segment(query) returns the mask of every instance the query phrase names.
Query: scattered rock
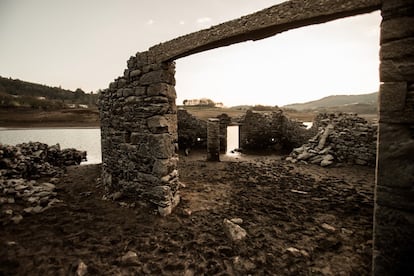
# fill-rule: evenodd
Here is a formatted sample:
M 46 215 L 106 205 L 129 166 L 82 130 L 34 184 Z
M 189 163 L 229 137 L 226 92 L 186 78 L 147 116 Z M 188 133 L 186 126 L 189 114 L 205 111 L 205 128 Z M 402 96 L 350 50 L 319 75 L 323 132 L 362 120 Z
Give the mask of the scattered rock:
M 223 223 L 224 231 L 227 236 L 231 241 L 235 242 L 240 241 L 246 238 L 247 234 L 246 230 L 241 227 L 235 223 L 227 219 L 224 219 Z
M 322 228 L 328 232 L 332 232 L 330 233 L 336 232 L 336 228 L 326 223 L 323 223 L 321 226 Z
M 119 191 L 117 192 L 116 192 L 109 196 L 113 200 L 115 201 L 121 198 L 123 194 L 121 193 L 123 192 Z
M 121 257 L 120 261 L 123 265 L 127 266 L 132 265 L 138 265 L 140 263 L 139 260 L 137 253 L 136 253 L 133 251 L 128 251 L 126 254 Z
M 16 224 L 19 224 L 23 218 L 20 214 L 16 214 L 18 215 L 13 216 L 11 219 L 12 222 Z
M 294 256 L 297 257 L 303 256 L 306 257 L 310 257 L 308 253 L 304 250 L 302 249 L 300 250 L 294 247 L 290 247 L 285 250 L 289 252 Z
M 79 276 L 83 276 L 87 274 L 88 270 L 88 268 L 86 264 L 81 260 L 80 260 L 76 271 L 76 275 Z
M 244 272 L 252 272 L 256 269 L 256 265 L 251 261 L 249 259 L 238 256 L 237 256 L 233 258 L 233 263 L 234 267 L 237 271 Z
M 231 219 L 230 220 L 230 221 L 236 224 L 240 224 L 239 225 L 243 223 L 243 219 L 241 218 L 233 218 Z

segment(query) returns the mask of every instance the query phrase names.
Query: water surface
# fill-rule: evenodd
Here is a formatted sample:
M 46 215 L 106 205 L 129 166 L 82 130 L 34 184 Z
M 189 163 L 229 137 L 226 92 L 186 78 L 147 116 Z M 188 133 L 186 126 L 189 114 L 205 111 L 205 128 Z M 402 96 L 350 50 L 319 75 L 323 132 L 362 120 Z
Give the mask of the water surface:
M 93 164 L 102 163 L 100 137 L 100 128 L 41 128 L 19 129 L 0 128 L 0 143 L 2 144 L 15 145 L 30 142 L 41 142 L 50 145 L 60 144 L 61 149 L 68 148 L 75 148 L 83 151 L 87 151 L 87 162 L 82 162 L 82 164 Z

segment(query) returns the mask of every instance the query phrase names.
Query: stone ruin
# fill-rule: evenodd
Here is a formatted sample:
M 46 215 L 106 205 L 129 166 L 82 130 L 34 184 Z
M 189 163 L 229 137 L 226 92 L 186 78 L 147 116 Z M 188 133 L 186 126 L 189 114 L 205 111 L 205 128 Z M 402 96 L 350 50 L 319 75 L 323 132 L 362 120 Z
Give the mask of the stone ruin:
M 108 192 L 122 191 L 139 200 L 153 202 L 162 214 L 168 214 L 178 201 L 177 138 L 177 116 L 174 70 L 174 60 L 193 54 L 245 41 L 262 39 L 292 29 L 374 11 L 381 10 L 382 18 L 380 44 L 380 70 L 378 147 L 377 151 L 373 249 L 373 275 L 398 275 L 414 270 L 412 258 L 414 254 L 414 197 L 413 193 L 414 149 L 414 23 L 414 2 L 410 0 L 291 0 L 234 20 L 151 47 L 148 51 L 139 53 L 129 59 L 128 66 L 123 75 L 115 80 L 100 96 L 100 107 L 102 150 L 102 180 Z
M 179 149 L 184 151 L 187 149 L 206 149 L 207 145 L 207 121 L 199 119 L 194 116 L 184 109 L 179 109 L 177 114 L 178 122 L 178 141 Z M 227 145 L 227 127 L 232 124 L 232 119 L 226 114 L 222 114 L 217 116 L 219 123 L 220 152 L 225 154 Z
M 300 161 L 308 163 L 317 164 L 325 167 L 337 163 L 345 163 L 350 164 L 374 166 L 376 161 L 377 126 L 368 122 L 355 114 L 337 113 L 323 113 L 316 116 L 312 128 L 317 132 L 315 136 L 310 139 L 300 147 L 294 149 L 291 154 L 287 159 L 293 163 Z
M 270 112 L 263 112 L 248 110 L 240 121 L 240 147 L 244 150 L 263 150 L 282 153 L 290 152 L 293 148 L 303 144 L 313 133 L 309 130 L 308 131 L 303 123 L 291 120 L 283 114 L 283 112 L 280 108 L 279 110 Z

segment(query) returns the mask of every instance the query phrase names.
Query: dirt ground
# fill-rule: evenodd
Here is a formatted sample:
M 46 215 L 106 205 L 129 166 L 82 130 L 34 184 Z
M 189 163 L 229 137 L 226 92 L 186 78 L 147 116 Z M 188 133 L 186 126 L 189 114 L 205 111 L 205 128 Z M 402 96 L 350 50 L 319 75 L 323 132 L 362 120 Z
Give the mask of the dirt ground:
M 100 165 L 71 166 L 57 186 L 58 197 L 64 202 L 40 214 L 28 215 L 18 224 L 2 225 L 0 229 L 0 275 L 84 275 L 146 275 L 366 275 L 370 275 L 371 263 L 374 168 L 360 167 L 347 167 L 323 168 L 313 165 L 287 163 L 277 156 L 228 157 L 217 163 L 205 162 L 203 154 L 191 154 L 187 157 L 181 155 L 179 167 L 181 182 L 186 186 L 181 189 L 181 202 L 170 216 L 164 218 L 155 214 L 152 206 L 125 203 L 122 198 L 117 201 L 102 200 L 103 190 L 99 183 Z M 241 218 L 243 222 L 239 225 L 247 231 L 247 239 L 232 243 L 223 231 L 223 219 Z

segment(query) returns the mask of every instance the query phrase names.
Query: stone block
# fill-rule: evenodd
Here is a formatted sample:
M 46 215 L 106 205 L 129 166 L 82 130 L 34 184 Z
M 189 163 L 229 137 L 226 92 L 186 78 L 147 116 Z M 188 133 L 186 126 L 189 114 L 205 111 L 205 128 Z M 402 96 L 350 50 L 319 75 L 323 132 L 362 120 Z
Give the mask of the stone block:
M 380 85 L 380 89 L 379 98 L 379 108 L 380 112 L 390 112 L 402 110 L 404 109 L 405 105 L 407 90 L 407 82 L 387 82 Z
M 134 104 L 141 103 L 143 101 L 142 97 L 132 96 L 128 96 L 130 97 L 126 97 L 125 100 L 125 104 Z
M 158 116 L 154 116 L 147 119 L 147 123 L 148 127 L 152 133 L 158 134 L 161 133 L 168 133 L 169 125 L 169 124 L 165 117 L 164 116 L 156 115 Z
M 414 54 L 414 37 L 408 37 L 410 38 L 406 38 L 398 40 L 385 43 L 382 44 L 380 50 L 380 58 L 381 60 L 390 59 L 403 59 L 408 57 L 412 57 Z
M 209 118 L 207 124 L 207 161 L 220 161 L 220 138 L 219 140 L 220 134 L 220 123 L 219 119 L 213 118 Z
M 160 185 L 162 186 L 157 186 L 150 188 L 146 194 L 147 195 L 149 200 L 155 204 L 162 207 L 166 207 L 172 204 L 173 194 L 170 187 L 165 185 Z
M 172 136 L 168 134 L 151 134 L 153 135 L 149 135 L 149 141 L 148 145 L 150 145 L 150 154 L 156 158 L 162 159 L 165 159 L 173 157 L 175 151 L 174 150 L 174 141 L 172 140 Z
M 139 87 L 135 87 L 134 90 L 134 95 L 137 96 L 145 96 L 146 94 L 146 87 L 140 86 Z
M 169 103 L 168 99 L 167 97 L 159 96 L 151 96 L 153 97 L 148 97 L 144 98 L 144 102 L 148 103 L 159 104 Z
M 132 56 L 128 59 L 127 64 L 128 69 L 133 69 L 136 65 L 136 57 Z
M 396 187 L 407 189 L 413 188 L 412 186 L 414 182 L 414 140 L 412 130 L 408 125 L 404 125 L 380 123 L 379 130 L 378 155 L 377 166 L 377 186 Z
M 138 69 L 131 71 L 129 75 L 131 78 L 139 77 L 141 75 L 142 71 Z
M 380 40 L 382 44 L 388 41 L 405 38 L 414 36 L 414 17 L 402 17 L 400 18 L 395 18 L 387 20 L 382 21 L 381 26 L 381 35 Z
M 148 52 L 146 51 L 144 52 L 137 52 L 135 56 L 136 58 L 136 68 L 140 69 L 141 68 L 149 63 L 148 60 Z
M 148 135 L 141 133 L 139 133 L 135 132 L 131 133 L 130 143 L 134 145 L 138 145 L 143 143 L 147 143 L 148 141 Z
M 117 86 L 118 88 L 122 88 L 126 86 L 127 84 L 127 83 L 126 79 L 122 78 L 119 78 L 117 81 Z
M 414 58 L 408 58 L 401 61 L 385 60 L 381 61 L 380 66 L 380 78 L 381 82 L 414 82 Z
M 169 159 L 157 159 L 154 164 L 153 169 L 153 171 L 152 171 L 155 176 L 162 177 L 169 174 L 174 171 L 177 167 L 178 162 L 178 158 L 171 158 Z
M 175 99 L 176 97 L 176 92 L 174 86 L 170 85 L 166 83 L 156 83 L 158 84 L 153 84 L 148 87 L 148 96 L 165 96 L 170 99 Z
M 145 74 L 141 76 L 140 83 L 142 85 L 147 85 L 159 83 L 165 83 L 173 85 L 175 85 L 175 80 L 174 75 L 172 72 L 165 70 L 159 70 L 157 71 L 152 71 Z
M 129 88 L 123 88 L 122 91 L 122 96 L 124 97 L 128 97 L 134 94 L 133 89 Z
M 382 12 L 386 14 L 388 13 L 392 13 L 394 17 L 396 17 L 401 14 L 401 11 L 403 11 L 411 7 L 412 9 L 414 5 L 414 4 L 412 0 L 382 0 L 382 9 L 381 7 Z

